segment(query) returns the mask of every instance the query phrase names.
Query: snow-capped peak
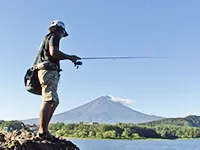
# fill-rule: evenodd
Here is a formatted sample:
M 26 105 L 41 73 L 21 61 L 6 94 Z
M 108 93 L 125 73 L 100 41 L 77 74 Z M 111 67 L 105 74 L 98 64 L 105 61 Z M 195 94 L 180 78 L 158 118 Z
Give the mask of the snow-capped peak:
M 109 95 L 107 96 L 111 99 L 110 100 L 115 102 L 119 102 L 124 105 L 129 106 L 133 103 L 133 100 L 122 98 L 111 96 L 113 95 Z

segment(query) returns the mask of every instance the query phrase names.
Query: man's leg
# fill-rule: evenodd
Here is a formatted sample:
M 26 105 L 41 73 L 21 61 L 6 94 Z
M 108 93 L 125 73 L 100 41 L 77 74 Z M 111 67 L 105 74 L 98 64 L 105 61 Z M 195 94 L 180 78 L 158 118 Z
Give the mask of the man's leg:
M 39 123 L 40 121 L 38 132 L 39 133 L 41 134 L 48 131 L 48 126 L 51 110 L 51 104 L 53 103 L 49 102 L 45 102 L 43 101 L 41 105 L 40 112 L 40 119 Z
M 41 133 L 47 133 L 48 131 L 48 126 L 50 121 L 57 106 L 59 102 L 58 96 L 57 93 L 57 88 L 59 79 L 59 75 L 57 71 L 52 71 L 42 70 L 40 71 L 39 72 L 40 82 L 42 86 L 42 100 L 43 100 L 40 111 L 40 124 L 38 132 Z
M 51 119 L 54 113 L 54 112 L 58 105 L 58 103 L 54 102 L 51 103 L 51 108 L 49 112 L 49 113 L 48 126 L 49 124 Z

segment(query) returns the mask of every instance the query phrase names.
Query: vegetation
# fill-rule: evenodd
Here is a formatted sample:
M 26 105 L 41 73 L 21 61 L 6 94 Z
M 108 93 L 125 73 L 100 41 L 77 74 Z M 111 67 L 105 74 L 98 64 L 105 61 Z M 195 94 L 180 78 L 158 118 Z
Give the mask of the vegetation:
M 18 130 L 22 129 L 23 126 L 24 128 L 24 123 L 20 121 L 15 120 L 11 121 L 5 121 L 1 120 L 0 123 L 0 130 L 3 130 L 4 127 L 8 127 L 8 131 L 12 132 L 14 130 Z
M 200 117 L 196 116 L 189 116 L 185 118 L 176 118 L 164 119 L 147 123 L 141 124 L 137 124 L 127 123 L 129 124 L 119 123 L 114 125 L 108 124 L 90 124 L 80 123 L 66 124 L 62 123 L 50 124 L 49 129 L 52 133 L 58 136 L 70 137 L 81 138 L 87 138 L 110 139 L 135 139 L 158 138 L 166 139 L 191 138 L 200 138 Z M 3 129 L 4 127 L 8 127 L 10 132 L 16 129 L 20 129 L 25 126 L 22 122 L 18 121 L 0 121 L 0 129 Z
M 103 124 L 94 124 L 92 125 L 80 123 L 81 124 L 66 124 L 66 125 L 63 123 L 58 123 L 54 124 L 51 124 L 49 128 L 51 132 L 59 136 L 71 137 L 82 138 L 90 138 L 109 139 L 139 139 L 143 138 L 138 134 L 143 133 L 139 130 L 143 130 L 142 128 L 133 126 L 132 124 L 119 124 L 115 125 Z M 157 135 L 154 130 L 149 129 L 148 128 L 146 132 L 153 132 Z
M 143 125 L 125 124 L 119 123 L 115 125 L 103 124 L 94 125 L 80 124 L 69 124 L 65 125 L 64 123 L 57 123 L 55 124 L 51 124 L 50 127 L 51 132 L 59 136 L 71 137 L 82 138 L 90 138 L 111 139 L 136 139 L 157 138 L 169 139 L 186 138 L 200 138 L 200 128 L 190 127 L 179 126 L 159 125 L 153 126 Z
M 189 117 L 181 118 L 169 118 L 156 121 L 149 122 L 141 124 L 142 125 L 154 126 L 159 125 L 171 125 L 178 126 L 193 127 L 200 127 L 200 116 L 187 116 Z

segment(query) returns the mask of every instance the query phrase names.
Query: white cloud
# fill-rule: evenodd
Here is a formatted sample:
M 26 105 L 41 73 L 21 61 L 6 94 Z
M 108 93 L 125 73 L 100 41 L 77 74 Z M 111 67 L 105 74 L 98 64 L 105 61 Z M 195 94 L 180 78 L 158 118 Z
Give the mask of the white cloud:
M 134 102 L 135 102 L 135 101 L 128 99 L 116 97 L 109 95 L 110 98 L 111 96 L 111 100 L 115 102 L 119 102 L 124 105 L 129 106 Z

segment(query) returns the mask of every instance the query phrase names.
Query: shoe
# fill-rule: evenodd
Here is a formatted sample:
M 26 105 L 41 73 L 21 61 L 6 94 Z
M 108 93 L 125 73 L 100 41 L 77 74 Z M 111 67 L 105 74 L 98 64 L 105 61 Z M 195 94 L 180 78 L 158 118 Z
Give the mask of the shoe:
M 43 133 L 38 133 L 37 135 L 37 139 L 38 138 L 42 140 L 45 140 L 53 142 L 55 142 L 59 140 L 60 139 L 56 137 L 49 132 L 48 131 Z

